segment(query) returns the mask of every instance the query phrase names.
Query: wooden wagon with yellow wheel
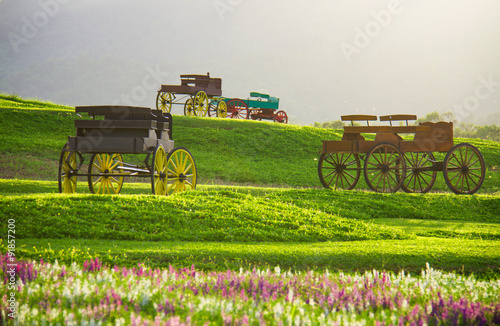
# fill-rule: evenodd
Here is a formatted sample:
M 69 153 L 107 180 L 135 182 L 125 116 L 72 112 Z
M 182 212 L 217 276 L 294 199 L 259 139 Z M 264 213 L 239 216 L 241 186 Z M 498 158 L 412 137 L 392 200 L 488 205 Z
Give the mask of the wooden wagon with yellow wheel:
M 484 160 L 479 150 L 471 144 L 463 143 L 455 145 L 453 139 L 453 122 L 427 122 L 412 126 L 408 125 L 408 120 L 416 120 L 416 115 L 395 115 L 381 116 L 380 121 L 387 122 L 391 125 L 370 126 L 368 122 L 377 120 L 377 116 L 369 115 L 350 115 L 341 117 L 342 121 L 350 121 L 352 126 L 344 126 L 344 131 L 342 139 L 337 141 L 329 140 L 324 140 L 318 164 L 318 172 L 320 181 L 325 188 L 354 189 L 362 173 L 369 188 L 377 192 L 395 192 L 401 189 L 410 193 L 426 193 L 432 188 L 436 179 L 437 172 L 442 172 L 447 185 L 455 194 L 473 194 L 478 191 L 484 180 L 486 170 Z M 436 161 L 434 152 L 446 153 L 444 161 Z M 393 121 L 406 121 L 406 125 L 392 126 Z M 354 121 L 366 121 L 366 126 L 354 125 Z M 366 134 L 375 134 L 374 140 L 365 139 Z M 403 134 L 413 135 L 413 139 L 407 137 L 403 138 Z
M 162 85 L 157 95 L 156 102 L 156 108 L 166 113 L 170 113 L 173 105 L 184 105 L 184 115 L 204 117 L 205 116 L 216 116 L 218 111 L 224 111 L 225 102 L 219 101 L 213 98 L 222 96 L 222 82 L 221 78 L 212 78 L 208 72 L 206 75 L 198 75 L 194 74 L 180 75 L 181 81 L 181 85 Z
M 143 107 L 119 106 L 82 106 L 74 108 L 77 114 L 88 114 L 92 119 L 75 120 L 76 136 L 70 136 L 62 149 L 59 162 L 58 177 L 59 193 L 76 193 L 78 176 L 86 178 L 91 193 L 104 194 L 116 194 L 120 193 L 125 179 L 131 177 L 150 178 L 152 193 L 156 195 L 168 195 L 186 190 L 196 189 L 197 171 L 194 159 L 189 151 L 182 147 L 175 147 L 172 138 L 172 114 Z M 145 154 L 143 164 L 134 164 L 126 163 L 122 156 L 126 154 Z

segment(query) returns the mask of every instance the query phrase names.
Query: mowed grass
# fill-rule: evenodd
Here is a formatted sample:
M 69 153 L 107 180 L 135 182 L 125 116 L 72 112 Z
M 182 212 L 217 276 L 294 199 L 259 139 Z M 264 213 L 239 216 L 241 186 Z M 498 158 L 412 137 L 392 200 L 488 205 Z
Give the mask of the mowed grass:
M 129 194 L 101 196 L 84 194 L 70 195 L 50 194 L 56 187 L 56 181 L 0 180 L 0 214 L 4 226 L 9 218 L 16 219 L 19 252 L 22 256 L 69 262 L 99 257 L 107 263 L 133 266 L 142 262 L 155 266 L 189 266 L 193 264 L 202 269 L 213 270 L 277 266 L 294 270 L 323 269 L 353 271 L 376 269 L 418 271 L 429 262 L 433 267 L 455 272 L 496 275 L 500 272 L 500 197 L 487 195 L 461 196 L 446 194 L 409 195 L 404 193 L 390 194 L 377 194 L 361 191 L 333 191 L 322 189 L 306 189 L 218 186 L 201 186 L 195 191 L 167 197 L 159 197 L 142 194 L 150 188 L 147 184 L 126 184 L 123 190 Z M 24 195 L 28 188 L 34 194 Z
M 183 146 L 192 153 L 198 168 L 199 183 L 214 185 L 223 184 L 292 187 L 322 187 L 317 172 L 319 153 L 322 147 L 322 140 L 339 140 L 342 135 L 342 130 L 321 129 L 308 126 L 285 125 L 276 123 L 241 120 L 174 116 L 173 125 L 173 137 L 176 146 Z M 7 96 L 0 97 L 0 177 L 5 178 L 56 180 L 58 163 L 61 149 L 67 141 L 67 136 L 75 136 L 74 120 L 88 117 L 77 117 L 72 109 L 48 103 L 41 103 L 39 108 L 32 107 L 36 102 L 23 103 L 5 99 Z M 475 139 L 456 139 L 455 143 L 468 142 L 478 147 L 483 154 L 487 167 L 486 178 L 479 193 L 496 193 L 500 191 L 500 143 Z M 445 184 L 442 173 L 438 173 L 437 181 L 432 191 L 451 192 Z M 124 158 L 129 163 L 142 163 L 147 155 L 129 155 Z M 356 189 L 368 189 L 362 175 Z M 12 107 L 13 103 L 27 106 L 21 107 Z M 87 156 L 86 163 L 91 158 Z
M 317 162 L 322 140 L 339 140 L 343 131 L 261 122 L 175 116 L 173 129 L 175 144 L 189 149 L 197 162 L 199 181 L 198 190 L 169 197 L 152 197 L 150 180 L 126 179 L 121 195 L 109 196 L 90 195 L 85 177 L 79 177 L 76 195 L 58 195 L 57 169 L 60 152 L 68 137 L 75 135 L 74 120 L 78 118 L 72 108 L 9 96 L 0 96 L 0 233 L 7 234 L 8 219 L 16 219 L 17 257 L 73 262 L 98 257 L 106 263 L 130 266 L 145 263 L 156 267 L 196 265 L 200 269 L 215 270 L 279 266 L 291 270 L 326 269 L 344 271 L 383 270 L 419 272 L 427 264 L 443 270 L 497 277 L 500 273 L 500 144 L 492 141 L 456 139 L 455 143 L 470 142 L 481 150 L 487 165 L 487 176 L 480 193 L 473 196 L 456 196 L 448 190 L 440 173 L 433 192 L 423 195 L 374 193 L 370 191 L 335 191 L 322 189 L 317 174 Z M 126 162 L 139 163 L 146 155 L 126 155 Z M 8 250 L 6 240 L 2 236 L 0 252 Z M 362 177 L 356 189 L 367 189 Z
M 416 275 L 428 264 L 434 268 L 455 273 L 498 279 L 500 264 L 500 245 L 498 241 L 488 240 L 443 239 L 427 237 L 419 237 L 415 239 L 401 240 L 376 240 L 304 243 L 252 242 L 236 243 L 212 242 L 186 242 L 164 241 L 156 242 L 115 240 L 61 239 L 22 239 L 17 242 L 17 252 L 19 256 L 28 259 L 51 261 L 57 260 L 64 263 L 81 262 L 98 257 L 104 264 L 132 267 L 137 267 L 138 262 L 153 267 L 189 267 L 194 264 L 198 270 L 217 271 L 259 268 L 264 269 L 279 266 L 284 270 L 299 271 L 315 270 L 320 271 L 362 272 L 375 269 L 398 272 L 402 270 Z M 0 248 L 3 253 L 6 249 L 5 240 L 0 240 Z

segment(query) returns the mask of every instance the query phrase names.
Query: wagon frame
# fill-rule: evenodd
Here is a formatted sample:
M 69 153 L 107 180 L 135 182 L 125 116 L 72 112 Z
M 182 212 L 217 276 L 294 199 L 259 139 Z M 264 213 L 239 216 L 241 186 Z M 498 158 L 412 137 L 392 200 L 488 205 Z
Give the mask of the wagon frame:
M 210 106 L 213 109 L 209 110 L 209 116 L 225 117 L 241 119 L 264 120 L 270 120 L 281 123 L 288 123 L 288 116 L 284 110 L 279 110 L 279 98 L 270 96 L 271 95 L 258 92 L 251 92 L 250 97 L 246 99 L 238 98 L 234 98 L 218 97 L 214 98 L 215 104 Z M 224 102 L 225 106 L 220 104 Z
M 455 145 L 453 139 L 453 122 L 427 122 L 410 126 L 408 121 L 417 119 L 415 115 L 389 115 L 380 117 L 380 121 L 389 122 L 388 126 L 370 126 L 368 122 L 377 120 L 377 116 L 371 115 L 347 115 L 341 117 L 342 121 L 350 121 L 352 126 L 344 126 L 344 131 L 342 139 L 338 141 L 324 140 L 318 164 L 318 173 L 320 181 L 325 188 L 353 189 L 356 185 L 362 172 L 369 188 L 377 192 L 395 192 L 401 189 L 410 193 L 426 193 L 431 189 L 436 179 L 437 172 L 443 172 L 445 182 L 452 191 L 457 194 L 472 194 L 478 191 L 484 180 L 486 170 L 484 160 L 479 150 L 471 144 L 463 143 Z M 443 161 L 436 161 L 433 152 L 447 153 Z M 402 139 L 401 134 L 414 134 L 413 140 Z M 406 125 L 392 126 L 393 121 L 406 121 Z M 374 140 L 365 140 L 365 134 L 375 134 Z M 354 121 L 366 121 L 366 126 L 354 125 Z
M 106 194 L 117 194 L 121 191 L 125 178 L 132 177 L 151 178 L 152 193 L 158 195 L 167 195 L 196 188 L 197 172 L 195 163 L 191 153 L 184 147 L 175 147 L 172 138 L 172 117 L 170 113 L 164 113 L 160 110 L 153 110 L 143 107 L 119 106 L 85 106 L 75 108 L 76 114 L 88 114 L 93 120 L 85 119 L 75 120 L 76 136 L 70 136 L 61 151 L 58 172 L 59 193 L 76 193 L 77 177 L 86 177 L 91 193 Z M 146 154 L 143 165 L 125 163 L 122 154 Z M 87 172 L 82 172 L 85 160 L 90 155 Z M 105 117 L 97 120 L 96 117 Z

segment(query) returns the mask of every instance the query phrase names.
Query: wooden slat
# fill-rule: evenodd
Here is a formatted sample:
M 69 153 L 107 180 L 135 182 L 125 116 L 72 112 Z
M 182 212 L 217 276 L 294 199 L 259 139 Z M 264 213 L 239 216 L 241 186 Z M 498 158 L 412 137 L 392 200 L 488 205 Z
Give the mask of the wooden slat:
M 397 115 L 390 115 L 380 116 L 380 121 L 399 121 L 414 120 L 418 119 L 416 115 L 411 115 L 399 114 Z
M 107 105 L 103 106 L 79 106 L 75 107 L 75 113 L 87 113 L 90 115 L 105 116 L 109 114 L 115 115 L 118 114 L 127 114 L 125 113 L 134 114 L 145 114 L 151 111 L 151 109 L 147 107 L 120 106 Z
M 387 132 L 391 132 L 391 127 L 389 126 L 344 126 L 344 133 L 368 133 Z
M 151 120 L 75 120 L 75 124 L 76 128 L 83 128 L 106 129 L 115 129 L 113 128 L 122 129 L 149 129 L 156 128 L 157 121 Z
M 432 127 L 428 126 L 424 126 L 420 125 L 421 126 L 344 126 L 344 133 L 377 133 L 381 132 L 396 133 L 413 133 L 430 131 Z
M 343 115 L 345 116 L 341 116 L 341 120 L 344 121 L 375 121 L 377 120 L 377 116 L 373 115 Z

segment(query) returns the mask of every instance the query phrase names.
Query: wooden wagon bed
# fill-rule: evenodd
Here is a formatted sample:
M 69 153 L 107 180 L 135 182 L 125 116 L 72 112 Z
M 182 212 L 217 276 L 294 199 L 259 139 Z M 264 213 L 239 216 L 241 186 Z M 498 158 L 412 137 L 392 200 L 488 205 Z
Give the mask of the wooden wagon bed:
M 409 125 L 408 121 L 416 120 L 416 115 L 394 115 L 381 116 L 379 120 L 384 123 L 389 121 L 390 125 L 370 125 L 370 121 L 378 120 L 377 116 L 371 115 L 349 115 L 341 117 L 342 121 L 350 121 L 352 126 L 344 126 L 344 132 L 341 140 L 324 140 L 318 166 L 319 179 L 325 188 L 353 189 L 356 185 L 363 170 L 366 183 L 372 190 L 380 192 L 395 192 L 401 188 L 407 192 L 425 193 L 431 189 L 435 181 L 437 172 L 442 171 L 447 184 L 452 191 L 459 194 L 471 194 L 476 192 L 482 184 L 485 174 L 485 167 L 483 158 L 478 149 L 471 145 L 466 143 L 454 145 L 453 136 L 453 124 L 449 122 L 427 122 L 416 125 Z M 448 153 L 441 163 L 435 160 L 433 152 Z M 366 126 L 354 125 L 354 121 L 366 121 Z M 406 121 L 406 125 L 392 125 L 394 121 Z M 366 134 L 372 134 L 373 140 L 366 140 Z

